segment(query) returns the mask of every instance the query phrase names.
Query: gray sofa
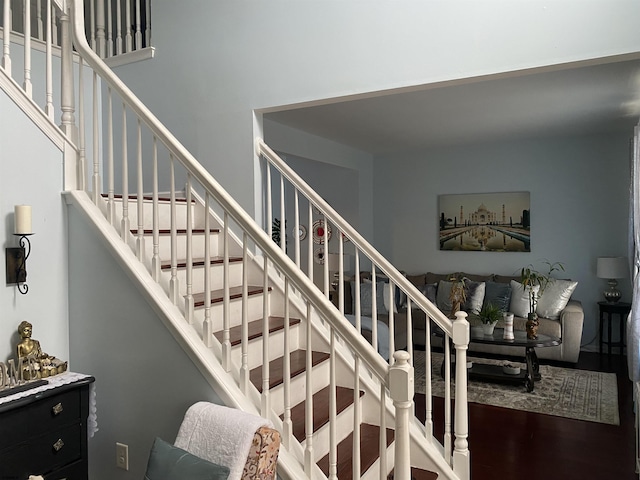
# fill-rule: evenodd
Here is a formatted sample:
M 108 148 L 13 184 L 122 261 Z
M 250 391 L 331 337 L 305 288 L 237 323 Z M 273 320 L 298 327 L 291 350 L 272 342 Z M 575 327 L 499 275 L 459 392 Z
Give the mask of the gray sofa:
M 548 287 L 543 296 L 547 295 L 547 303 L 553 300 L 562 307 L 548 314 L 555 318 L 547 318 L 538 312 L 540 325 L 537 333 L 550 335 L 560 338 L 562 342 L 559 346 L 536 349 L 538 358 L 573 363 L 578 362 L 584 319 L 584 313 L 580 302 L 569 297 L 577 283 L 559 279 L 556 284 L 564 289 L 565 300 L 559 302 L 550 296 L 558 294 Z M 516 289 L 513 300 L 516 301 L 519 288 L 519 277 L 492 274 L 488 275 L 479 275 L 460 272 L 453 274 L 436 274 L 430 272 L 423 274 L 406 276 L 413 284 L 446 314 L 450 313 L 442 302 L 447 296 L 443 291 L 452 275 L 461 275 L 472 285 L 484 284 L 485 292 L 500 290 L 503 292 Z M 407 317 L 406 304 L 396 294 L 394 320 L 394 337 L 396 350 L 407 348 Z M 413 344 L 418 348 L 424 348 L 426 341 L 426 332 L 425 313 L 421 310 L 412 309 L 412 332 Z M 468 346 L 470 353 L 476 352 L 523 357 L 524 347 L 501 346 L 472 343 Z M 345 314 L 353 314 L 353 281 L 346 281 L 345 286 Z M 474 308 L 469 304 L 469 296 L 463 308 L 469 314 L 470 328 L 480 328 L 480 322 L 472 313 L 480 304 L 476 304 Z M 524 314 L 514 316 L 514 330 L 525 330 L 526 319 Z M 378 316 L 379 321 L 388 324 L 389 315 L 384 306 L 378 306 Z M 504 309 L 511 311 L 507 306 L 517 308 L 511 297 L 506 302 Z M 432 344 L 442 344 L 437 337 L 433 337 Z M 361 283 L 361 304 L 368 302 L 363 296 Z M 504 327 L 501 320 L 496 327 Z M 477 303 L 479 295 L 474 295 Z M 483 301 L 490 299 L 488 294 Z M 379 298 L 378 305 L 383 302 Z M 377 281 L 384 282 L 384 278 Z M 571 284 L 572 288 L 566 289 Z

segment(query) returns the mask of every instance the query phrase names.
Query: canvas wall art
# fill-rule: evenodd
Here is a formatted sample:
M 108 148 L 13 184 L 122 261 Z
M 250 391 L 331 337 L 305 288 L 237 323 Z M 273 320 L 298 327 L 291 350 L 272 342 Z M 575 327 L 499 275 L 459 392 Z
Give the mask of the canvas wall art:
M 531 252 L 531 240 L 530 192 L 508 192 L 506 193 L 457 194 L 439 195 L 439 240 L 440 250 L 457 251 L 518 252 Z

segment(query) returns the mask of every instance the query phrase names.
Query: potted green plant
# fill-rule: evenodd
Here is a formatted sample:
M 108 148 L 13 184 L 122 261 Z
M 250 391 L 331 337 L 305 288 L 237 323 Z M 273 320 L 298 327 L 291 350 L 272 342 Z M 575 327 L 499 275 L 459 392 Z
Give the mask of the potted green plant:
M 488 301 L 481 309 L 477 314 L 479 319 L 482 323 L 483 333 L 486 335 L 492 335 L 496 324 L 502 318 L 503 314 L 500 308 L 492 303 Z
M 534 268 L 532 263 L 521 269 L 521 283 L 528 293 L 529 305 L 529 311 L 527 323 L 526 322 L 527 335 L 529 339 L 536 339 L 539 323 L 536 311 L 538 299 L 543 293 L 547 286 L 554 280 L 551 274 L 556 271 L 564 271 L 564 265 L 559 262 L 553 262 L 545 261 L 544 264 L 548 267 L 546 274 Z

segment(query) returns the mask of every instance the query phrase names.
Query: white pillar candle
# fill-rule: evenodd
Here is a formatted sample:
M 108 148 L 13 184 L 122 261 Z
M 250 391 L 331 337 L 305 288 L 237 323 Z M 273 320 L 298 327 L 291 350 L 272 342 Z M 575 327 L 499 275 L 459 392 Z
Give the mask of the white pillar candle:
M 27 205 L 16 205 L 14 211 L 15 234 L 23 235 L 32 233 L 32 213 L 31 206 Z

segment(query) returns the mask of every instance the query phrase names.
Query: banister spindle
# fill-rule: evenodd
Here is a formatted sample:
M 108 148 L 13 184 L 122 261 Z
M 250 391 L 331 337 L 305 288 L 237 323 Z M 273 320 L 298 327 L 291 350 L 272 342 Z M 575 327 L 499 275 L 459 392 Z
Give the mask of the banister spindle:
M 468 446 L 468 413 L 467 390 L 467 352 L 470 336 L 468 320 L 466 320 L 467 314 L 461 310 L 455 313 L 456 318 L 453 324 L 453 339 L 456 351 L 456 373 L 455 386 L 456 390 L 455 413 L 454 419 L 455 423 L 455 438 L 452 462 L 453 462 L 454 472 L 462 479 L 466 479 L 470 478 L 470 456 Z
M 328 480 L 338 480 L 337 471 L 338 454 L 337 453 L 337 408 L 336 389 L 337 385 L 336 381 L 336 353 L 335 349 L 336 343 L 336 337 L 334 328 L 330 327 L 330 341 L 329 376 L 329 471 Z
M 353 433 L 352 456 L 352 479 L 360 479 L 361 473 L 361 437 L 360 433 L 361 417 L 360 388 L 360 367 L 361 359 L 359 355 L 355 355 L 354 377 L 353 375 L 354 384 L 353 403 L 354 401 L 353 416 Z
M 141 19 L 141 6 L 140 4 L 141 0 L 135 0 L 135 49 L 138 50 L 142 49 L 142 40 Z
M 410 358 L 408 352 L 399 351 L 394 354 L 394 363 L 389 369 L 389 389 L 395 409 L 394 460 L 394 478 L 401 480 L 411 480 L 410 429 L 410 417 L 414 394 L 414 371 L 409 362 Z
M 131 17 L 131 7 L 130 0 L 125 0 L 125 26 L 126 30 L 125 37 L 125 48 L 127 53 L 132 51 L 132 35 L 131 30 L 132 26 Z
M 144 226 L 144 199 L 143 176 L 142 149 L 142 142 L 141 121 L 138 116 L 137 123 L 137 223 L 136 250 L 138 259 L 143 260 L 145 253 Z
M 187 219 L 186 232 L 186 284 L 185 307 L 185 313 L 186 319 L 189 324 L 192 324 L 194 320 L 194 314 L 195 304 L 193 294 L 193 224 L 191 202 L 192 204 L 192 175 L 188 171 L 187 175 L 186 188 Z
M 158 165 L 158 156 L 157 137 L 153 135 L 152 170 L 153 181 L 152 190 L 152 228 L 153 234 L 152 273 L 154 280 L 159 281 L 161 274 L 161 260 L 159 252 L 159 227 L 160 229 L 159 218 Z M 187 308 L 187 319 L 190 324 L 193 320 L 192 313 Z M 189 196 L 191 192 L 189 188 L 190 182 L 190 176 L 188 176 L 187 181 L 188 188 L 187 193 Z M 188 246 L 191 244 L 188 239 Z M 188 231 L 188 237 L 189 239 L 189 229 Z
M 121 223 L 121 238 L 126 241 L 130 230 L 130 222 L 128 210 L 128 159 L 127 136 L 127 124 L 126 105 L 124 102 L 122 105 L 122 209 L 123 213 Z
M 204 268 L 205 310 L 203 325 L 203 341 L 207 347 L 211 347 L 213 344 L 213 326 L 211 316 L 211 275 L 210 268 Z M 205 218 L 204 249 L 205 253 L 204 258 L 205 265 L 210 265 L 211 259 L 210 245 L 211 241 L 210 230 L 210 195 L 207 190 L 205 193 L 205 209 L 204 220 Z
M 387 434 L 386 402 L 385 400 L 387 395 L 385 382 L 380 382 L 380 390 L 379 394 L 380 396 L 379 425 L 380 428 L 379 433 L 379 453 L 380 477 L 379 475 L 380 480 L 387 480 L 388 469 L 387 468 L 387 457 L 386 453 L 387 447 Z M 371 317 L 375 319 L 377 317 Z
M 61 129 L 73 142 L 77 142 L 78 131 L 75 122 L 75 108 L 74 85 L 73 62 L 73 49 L 71 40 L 69 6 L 62 12 L 60 17 L 62 45 L 61 50 L 61 109 L 62 113 L 61 118 Z
M 266 215 L 267 213 L 266 224 L 267 222 L 266 228 L 269 238 L 273 238 L 272 219 L 272 201 L 271 194 L 272 196 L 271 181 L 271 176 L 270 165 L 268 161 L 266 163 Z
M 97 43 L 96 40 L 96 17 L 95 8 L 96 10 L 95 2 L 98 0 L 89 0 L 89 9 L 90 23 L 89 21 L 90 36 L 89 41 L 91 49 L 95 52 Z
M 37 34 L 36 38 L 42 41 L 45 39 L 44 34 L 44 27 L 42 15 L 42 0 L 36 0 L 36 24 Z
M 146 10 L 145 23 L 146 30 L 145 31 L 145 46 L 151 46 L 151 6 L 150 8 L 151 1 L 147 0 L 145 3 Z
M 305 440 L 304 463 L 304 470 L 307 478 L 312 478 L 312 472 L 315 465 L 313 442 L 313 379 L 312 371 L 313 367 L 312 356 L 312 329 L 309 328 L 312 315 L 312 305 L 307 300 L 306 305 L 306 317 L 308 324 L 306 330 L 306 346 L 305 359 L 306 363 L 305 372 L 306 381 L 305 402 Z
M 280 175 L 280 213 L 281 217 L 280 222 L 280 247 L 282 251 L 286 254 L 286 229 L 285 198 L 284 183 L 284 179 L 283 175 Z
M 9 77 L 11 75 L 11 65 L 10 48 L 11 40 L 12 22 L 11 1 L 3 1 L 3 49 L 2 66 Z
M 31 0 L 24 0 L 23 4 L 24 20 L 23 24 L 24 32 L 24 77 L 23 88 L 26 95 L 32 99 L 31 66 Z
M 250 260 L 248 257 L 248 235 L 243 231 L 243 244 L 242 267 L 242 296 L 241 319 L 242 323 L 241 332 L 242 337 L 241 344 L 241 358 L 240 381 L 240 386 L 245 395 L 249 391 L 250 379 L 250 371 L 248 363 L 248 290 L 248 263 Z
M 107 88 L 107 172 L 108 178 L 107 182 L 108 186 L 107 214 L 107 218 L 110 224 L 114 225 L 116 217 L 115 214 L 115 188 L 114 155 L 113 115 L 112 91 L 110 85 Z
M 107 37 L 106 44 L 106 56 L 110 57 L 114 55 L 114 51 L 113 24 L 113 20 L 112 1 L 110 0 L 107 3 L 107 14 L 106 37 Z
M 116 54 L 119 55 L 123 53 L 122 23 L 123 19 L 122 12 L 122 8 L 121 4 L 122 0 L 116 0 L 116 50 Z
M 228 373 L 231 369 L 231 359 L 230 324 L 230 289 L 229 266 L 229 216 L 225 210 L 223 218 L 224 219 L 223 230 L 223 331 L 222 354 L 222 366 Z M 210 264 L 207 264 L 205 268 L 210 269 Z
M 106 57 L 106 47 L 105 42 L 106 38 L 105 31 L 105 0 L 96 0 L 97 3 L 96 8 L 96 21 L 95 19 L 97 53 L 101 59 Z M 110 3 L 110 0 L 107 1 Z
M 85 109 L 85 97 L 84 88 L 80 88 L 78 92 L 78 115 L 79 119 L 78 134 L 78 154 L 79 160 L 77 164 L 77 189 L 88 191 L 86 172 L 87 165 L 86 152 Z M 79 60 L 78 81 L 79 85 L 84 85 L 84 62 L 81 56 Z
M 54 111 L 53 98 L 52 47 L 52 11 L 51 0 L 46 0 L 45 9 L 46 7 L 46 26 L 45 37 L 46 45 L 45 50 L 46 64 L 45 68 L 46 72 L 45 88 L 46 92 L 45 112 L 50 120 L 54 120 L 55 115 Z M 5 30 L 5 36 L 9 33 Z M 7 1 L 6 3 L 11 3 Z
M 298 190 L 294 188 L 294 246 L 294 254 L 296 266 L 300 269 L 300 234 L 299 236 L 300 228 L 299 195 Z
M 291 444 L 293 436 L 293 426 L 291 418 L 291 374 L 290 353 L 291 349 L 290 342 L 290 326 L 289 279 L 285 276 L 284 283 L 284 344 L 283 369 L 284 407 L 283 430 L 283 438 L 285 445 L 289 448 Z
M 175 160 L 172 152 L 170 155 L 170 225 L 171 247 L 170 263 L 171 267 L 170 290 L 170 298 L 173 304 L 177 304 L 179 295 L 179 282 L 177 276 L 177 230 L 176 207 L 175 174 Z
M 262 321 L 262 381 L 261 404 L 261 412 L 264 417 L 268 416 L 270 411 L 270 395 L 269 342 L 269 308 L 270 310 L 268 289 L 269 287 L 269 276 L 268 272 L 269 266 L 269 259 L 265 253 L 263 263 L 263 296 L 262 300 L 263 304 Z
M 100 166 L 99 156 L 100 148 L 100 136 L 99 131 L 101 111 L 98 100 L 99 92 L 99 85 L 97 72 L 93 71 L 93 106 L 92 110 L 93 126 L 93 136 L 92 140 L 93 150 L 92 186 L 94 203 L 97 204 L 101 193 Z

